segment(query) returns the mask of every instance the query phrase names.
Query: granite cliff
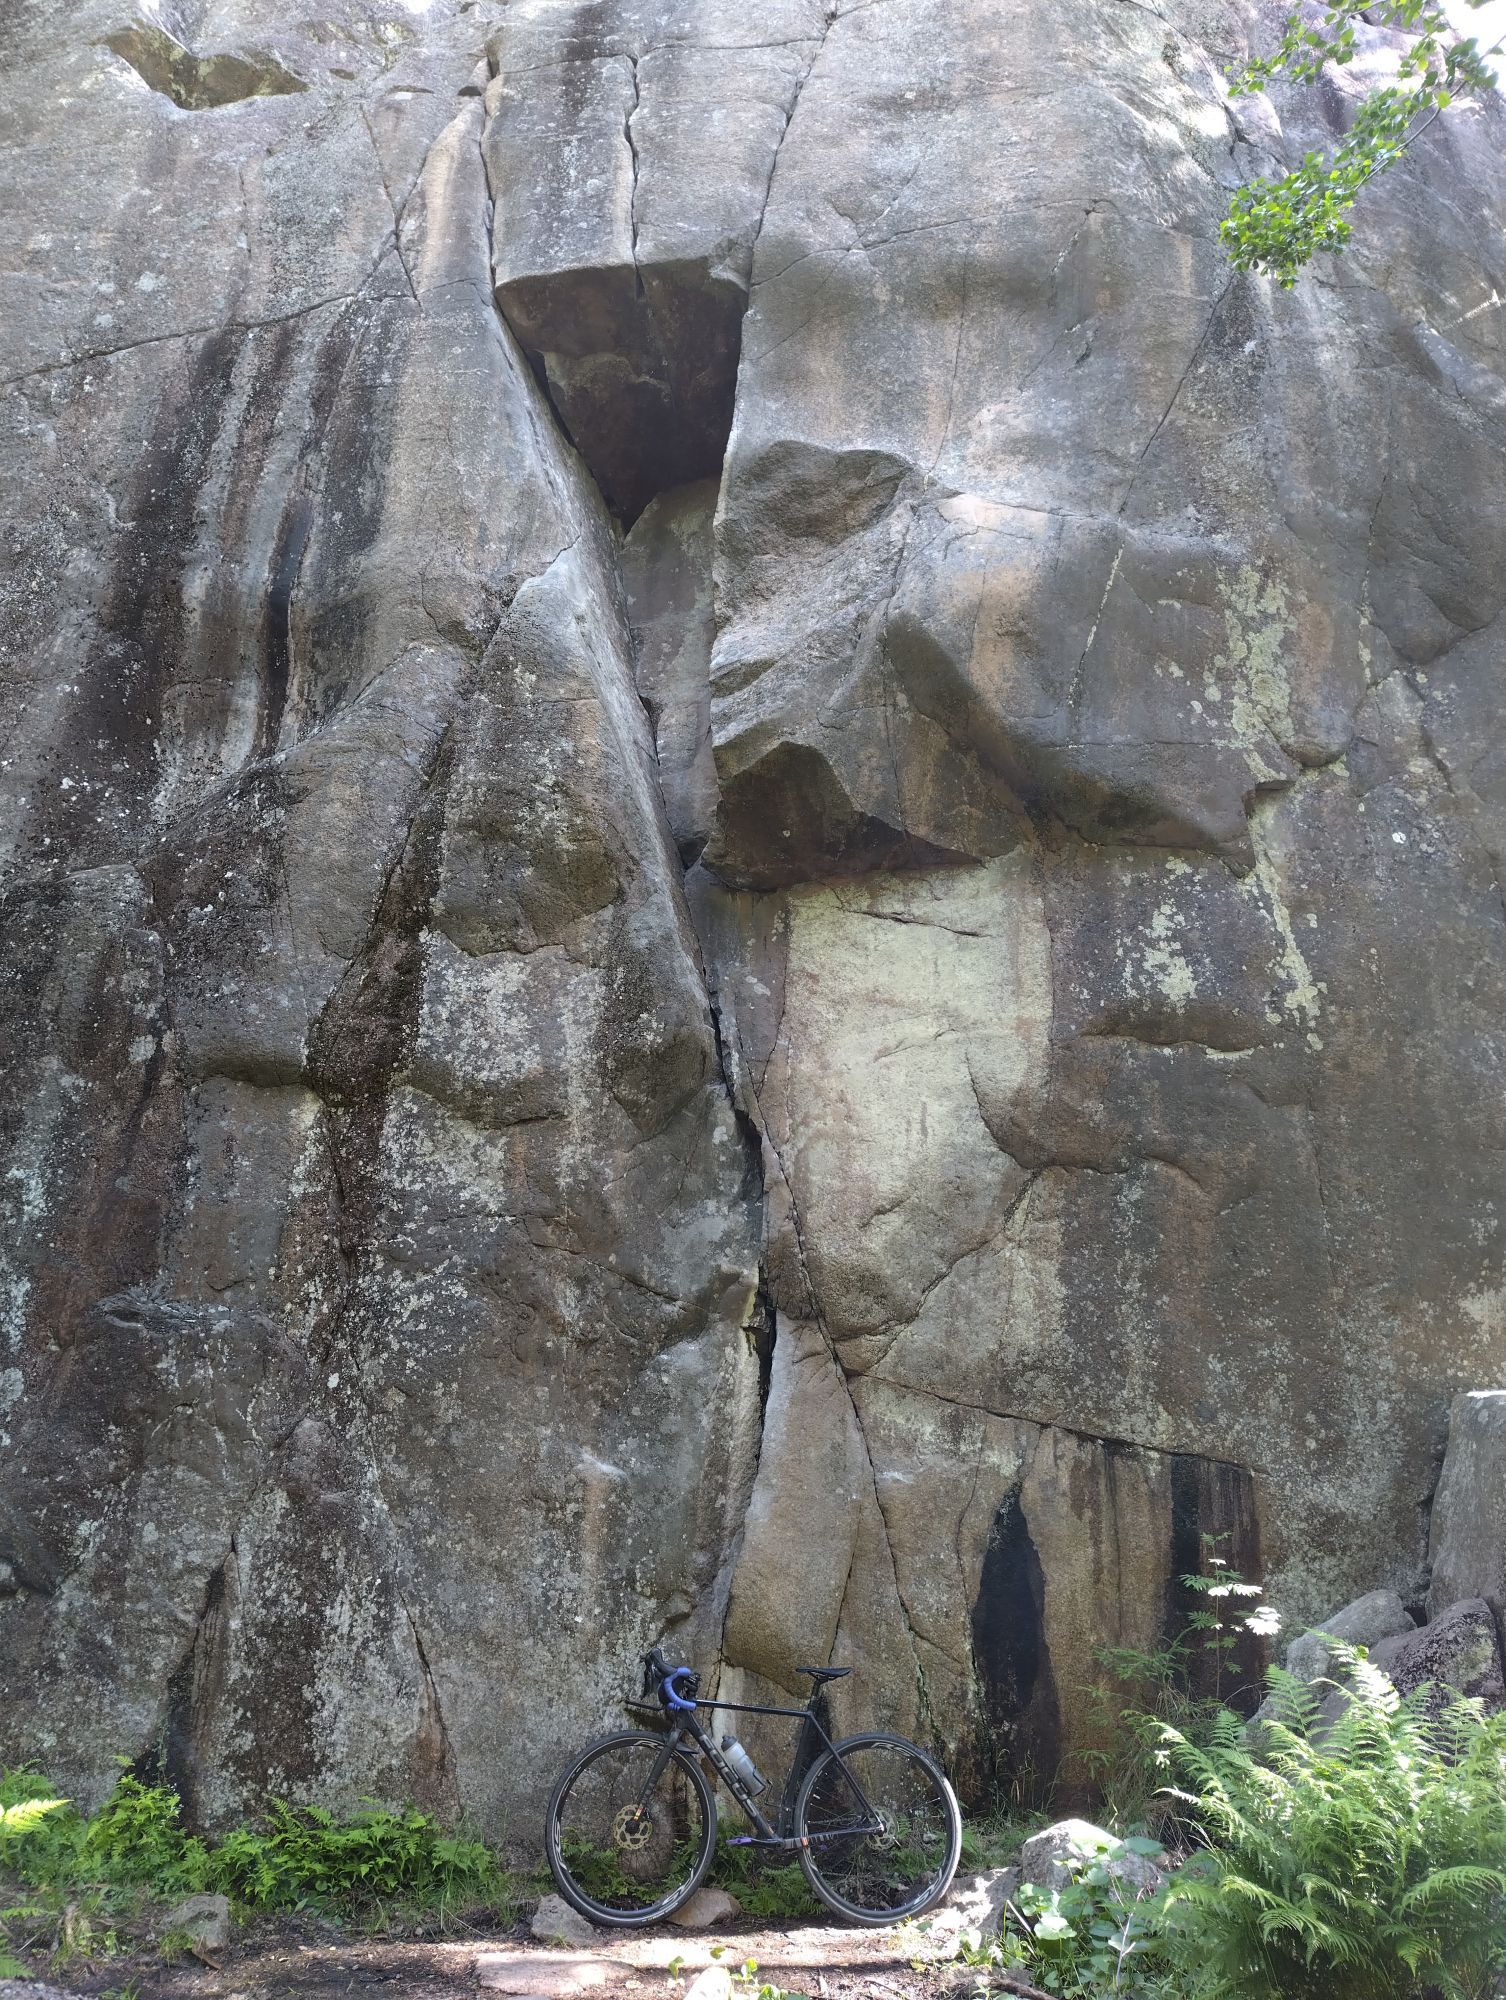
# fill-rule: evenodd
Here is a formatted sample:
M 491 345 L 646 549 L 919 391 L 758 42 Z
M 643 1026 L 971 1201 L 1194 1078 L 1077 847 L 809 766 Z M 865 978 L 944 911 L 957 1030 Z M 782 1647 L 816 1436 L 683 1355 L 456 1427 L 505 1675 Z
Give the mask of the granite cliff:
M 971 1791 L 1081 1764 L 1097 1645 L 1153 1643 L 1182 1617 L 1176 1580 L 1211 1534 L 1299 1624 L 1375 1585 L 1418 1603 L 1450 1397 L 1502 1381 L 1506 1010 L 1506 148 L 1497 111 L 1441 121 L 1365 208 L 1351 251 L 1290 294 L 1229 272 L 1216 233 L 1230 187 L 1342 125 L 1341 92 L 1230 104 L 1221 77 L 1275 19 L 1227 0 L 807 0 L 18 0 L 8 24 L 3 454 L 0 1393 L 0 1748 L 97 1797 L 124 1753 L 166 1771 L 211 1821 L 265 1797 L 405 1796 L 522 1838 L 564 1748 L 606 1717 L 652 1639 L 766 1695 L 807 1659 L 851 1661 L 837 1720 L 881 1719 L 941 1744 Z

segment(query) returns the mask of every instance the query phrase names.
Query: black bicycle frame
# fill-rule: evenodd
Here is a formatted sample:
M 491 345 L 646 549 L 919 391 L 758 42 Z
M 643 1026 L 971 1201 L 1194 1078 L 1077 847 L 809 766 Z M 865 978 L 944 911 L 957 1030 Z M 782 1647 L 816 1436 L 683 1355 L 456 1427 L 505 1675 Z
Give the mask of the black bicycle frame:
M 802 1726 L 781 1802 L 777 1828 L 761 1813 L 755 1798 L 693 1711 L 671 1711 L 673 1718 L 644 1788 L 643 1803 L 647 1802 L 672 1757 L 688 1737 L 705 1756 L 757 1832 L 734 1838 L 729 1844 L 795 1849 L 821 1841 L 882 1832 L 884 1826 L 811 1707 L 789 1708 L 695 1698 L 695 1708 L 784 1717 L 801 1722 Z M 823 1829 L 816 1835 L 797 1836 L 790 1832 L 799 1782 L 817 1753 L 817 1743 L 831 1751 L 864 1816 L 862 1823 Z M 663 1710 L 647 1702 L 629 1700 L 625 1706 L 667 1720 Z

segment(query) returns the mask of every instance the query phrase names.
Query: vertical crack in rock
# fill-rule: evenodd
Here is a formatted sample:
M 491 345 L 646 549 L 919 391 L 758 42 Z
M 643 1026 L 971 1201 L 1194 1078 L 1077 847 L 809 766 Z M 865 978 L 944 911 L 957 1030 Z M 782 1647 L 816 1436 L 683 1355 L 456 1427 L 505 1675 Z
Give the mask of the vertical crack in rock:
M 1188 381 L 1201 358 L 1216 327 L 1221 309 L 1238 281 L 1239 273 L 1234 273 L 1228 280 L 1212 302 L 1207 321 L 1161 415 L 1156 421 L 1135 461 L 1130 479 L 1115 511 L 1116 519 L 1126 513 L 1143 465 L 1179 402 Z
M 821 36 L 797 82 L 784 116 L 784 122 L 775 144 L 754 230 L 749 256 L 749 296 L 751 300 L 752 267 L 766 217 L 781 153 L 806 85 L 824 49 L 832 27 L 839 15 L 837 0 L 828 0 Z
M 759 1254 L 755 1294 L 743 1331 L 751 1343 L 758 1367 L 757 1431 L 751 1464 L 747 1466 L 746 1495 L 751 1499 L 762 1462 L 778 1326 L 767 1266 L 765 1235 L 766 1204 L 764 1142 L 758 1125 L 742 1103 L 734 1082 L 734 1067 L 724 1036 L 723 1018 L 704 963 L 700 965 L 713 1035 L 718 1077 L 734 1120 L 745 1158 L 744 1195 L 754 1215 Z M 730 1608 L 732 1587 L 745 1536 L 741 1522 L 729 1539 L 714 1588 L 713 1601 L 719 1611 L 716 1620 L 718 1669 L 726 1664 L 726 1626 Z
M 191 1638 L 167 1683 L 163 1712 L 156 1740 L 137 1762 L 139 1776 L 169 1785 L 182 1800 L 185 1820 L 191 1826 L 201 1822 L 200 1782 L 205 1763 L 204 1742 L 221 1703 L 229 1654 L 230 1626 L 239 1597 L 238 1541 L 233 1531 L 225 1555 L 209 1575 Z
M 411 295 L 416 303 L 419 296 L 414 278 L 404 253 L 401 238 L 401 225 L 406 199 L 400 204 L 393 194 L 386 169 L 366 107 L 363 103 L 360 108 L 362 119 L 376 163 L 382 187 L 392 214 L 391 244 L 400 264 Z M 421 163 L 418 178 L 422 175 Z
M 735 1123 L 745 1158 L 743 1193 L 761 1239 L 765 1201 L 763 1139 L 755 1123 L 738 1101 L 718 1010 L 702 953 L 695 954 L 719 1082 Z M 777 1324 L 765 1264 L 761 1255 L 753 1304 L 743 1329 L 753 1348 L 758 1367 L 757 1445 L 748 1474 L 749 1492 L 756 1477 L 770 1388 Z M 492 304 L 499 324 L 528 361 L 558 436 L 575 457 L 579 472 L 607 513 L 608 499 L 589 461 L 580 450 L 542 357 L 530 357 L 527 343 L 509 319 L 497 286 L 492 286 Z M 677 844 L 671 831 L 656 719 L 639 683 L 636 667 L 637 642 L 624 598 L 621 620 L 634 700 L 642 715 L 666 857 L 677 856 Z M 640 104 L 638 60 L 629 56 L 633 99 L 624 116 L 623 135 L 631 163 L 630 226 L 635 295 L 642 299 L 653 336 L 663 350 L 655 301 L 645 281 L 639 256 L 638 198 L 640 163 L 633 123 Z M 711 1591 L 711 1603 L 719 1610 L 718 1630 L 723 1626 L 742 1531 L 731 1537 Z M 679 880 L 673 885 L 684 909 L 683 877 L 687 861 L 679 856 Z M 673 374 L 669 371 L 670 403 L 679 421 Z M 482 159 L 488 187 L 492 185 L 482 128 Z M 620 553 L 615 582 L 624 589 Z M 686 909 L 686 922 L 693 935 L 695 928 Z
M 321 1369 L 340 1348 L 370 1236 L 380 1149 L 392 1084 L 417 1032 L 422 986 L 422 938 L 435 892 L 445 801 L 454 763 L 454 718 L 437 738 L 426 769 L 421 772 L 408 824 L 379 891 L 366 941 L 315 1022 L 308 1039 L 307 1078 L 324 1108 L 326 1138 L 339 1204 L 337 1238 L 344 1277 L 343 1294 L 328 1323 L 320 1357 Z M 469 683 L 463 680 L 457 707 L 463 707 Z
M 1123 556 L 1122 540 L 1115 548 L 1102 594 L 1084 643 L 1073 670 L 1067 695 L 1066 708 L 1069 729 L 1076 730 L 1079 726 L 1083 681 L 1087 661 L 1097 638 L 1102 619 L 1119 572 Z
M 866 1431 L 847 1375 L 833 1346 L 832 1352 L 851 1406 L 853 1418 L 863 1448 L 893 1583 L 894 1599 L 900 1609 L 911 1653 L 919 1711 L 931 1733 L 933 1747 L 940 1748 L 944 1739 L 940 1718 L 937 1714 L 921 1654 L 915 1614 L 900 1581 L 900 1572 L 894 1549 L 891 1525 L 884 1505 L 881 1486 Z
M 417 1746 L 420 1758 L 433 1766 L 437 1791 L 455 1803 L 452 1809 L 458 1810 L 460 1802 L 459 1773 L 441 1699 L 419 1625 L 407 1597 L 399 1587 L 397 1595 L 409 1629 L 423 1681 L 423 1715 L 420 1723 Z
M 634 271 L 636 293 L 642 298 L 646 292 L 638 253 L 639 235 L 637 206 L 639 185 L 640 161 L 632 124 L 640 106 L 638 57 L 630 54 L 625 58 L 629 65 L 632 87 L 632 101 L 625 115 L 623 132 L 629 155 L 631 179 L 629 199 L 630 245 Z
M 778 163 L 794 114 L 836 16 L 824 9 L 819 33 L 767 46 L 801 50 L 771 90 L 750 44 L 721 48 L 704 35 L 688 9 L 684 38 L 644 47 L 641 35 L 612 36 L 595 20 L 542 66 L 525 64 L 518 75 L 552 80 L 496 97 L 481 140 L 500 220 L 492 246 L 496 301 L 615 518 L 629 527 L 657 495 L 720 474 L 730 432 L 753 261 Z M 721 54 L 733 67 L 722 96 L 687 98 L 678 59 Z M 697 199 L 696 173 L 727 181 L 710 199 Z M 500 74 L 511 76 L 506 51 L 506 24 L 491 55 Z M 568 133 L 565 162 L 556 164 L 552 142 Z
M 533 350 L 507 312 L 494 282 L 489 288 L 491 305 L 504 335 L 513 342 L 524 359 L 553 422 L 554 429 L 569 451 L 579 462 L 592 486 L 596 483 L 551 383 L 543 355 Z M 493 267 L 492 237 L 498 192 L 492 178 L 492 169 L 485 150 L 486 122 L 484 118 L 477 138 L 482 165 L 482 184 L 488 191 L 489 198 L 482 207 L 482 239 L 487 248 L 487 265 L 489 270 Z
M 810 1270 L 800 1209 L 787 1164 L 771 1136 L 769 1145 L 777 1161 L 786 1191 L 792 1237 L 803 1284 L 814 1323 L 826 1347 L 846 1397 L 851 1416 L 862 1449 L 893 1582 L 894 1597 L 902 1614 L 912 1654 L 920 1710 L 939 1742 L 939 1732 L 920 1651 L 914 1616 L 901 1584 L 888 1516 L 884 1507 L 880 1481 L 860 1411 L 852 1391 L 851 1380 L 826 1321 L 824 1310 Z M 838 1608 L 838 1625 L 852 1576 L 850 1570 L 842 1604 Z

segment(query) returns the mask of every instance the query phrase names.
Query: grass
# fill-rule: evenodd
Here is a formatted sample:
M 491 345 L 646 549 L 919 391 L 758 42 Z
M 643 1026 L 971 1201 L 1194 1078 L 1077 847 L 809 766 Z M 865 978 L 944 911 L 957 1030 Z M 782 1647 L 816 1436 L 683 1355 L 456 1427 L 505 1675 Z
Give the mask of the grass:
M 1001 1809 L 986 1815 L 965 1820 L 963 1826 L 959 1874 L 978 1873 L 1013 1864 L 1023 1842 L 1050 1821 L 1043 1814 Z

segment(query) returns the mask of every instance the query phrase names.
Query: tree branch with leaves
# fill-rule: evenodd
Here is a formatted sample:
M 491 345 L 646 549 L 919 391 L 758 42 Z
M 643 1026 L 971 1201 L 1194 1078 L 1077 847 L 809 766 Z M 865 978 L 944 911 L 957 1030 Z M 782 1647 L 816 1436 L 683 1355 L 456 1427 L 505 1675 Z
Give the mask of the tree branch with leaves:
M 1358 54 L 1357 20 L 1413 37 L 1399 60 L 1395 80 L 1372 88 L 1361 101 L 1349 131 L 1331 152 L 1309 151 L 1299 166 L 1281 177 L 1254 179 L 1234 194 L 1220 234 L 1236 269 L 1267 275 L 1289 288 L 1315 253 L 1342 249 L 1351 235 L 1350 212 L 1368 182 L 1400 161 L 1409 148 L 1455 99 L 1482 96 L 1496 87 L 1497 75 L 1490 62 L 1506 42 L 1506 36 L 1483 51 L 1475 37 L 1458 34 L 1438 0 L 1328 0 L 1318 21 L 1293 13 L 1277 49 L 1230 74 L 1230 96 L 1255 95 L 1277 81 L 1314 84 L 1329 63 L 1345 68 Z M 1488 0 L 1466 0 L 1475 9 Z

